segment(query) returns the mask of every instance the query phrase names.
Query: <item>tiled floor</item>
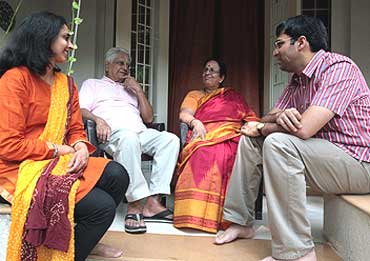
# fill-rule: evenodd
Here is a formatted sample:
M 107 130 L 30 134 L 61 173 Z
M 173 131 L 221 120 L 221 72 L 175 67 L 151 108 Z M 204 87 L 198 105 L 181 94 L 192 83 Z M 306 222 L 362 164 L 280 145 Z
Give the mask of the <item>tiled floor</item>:
M 311 222 L 312 228 L 312 234 L 314 238 L 315 242 L 323 242 L 322 232 L 323 224 L 323 201 L 321 197 L 315 196 L 311 196 L 307 198 L 309 203 L 308 211 L 308 215 Z M 151 223 L 147 222 L 147 233 L 160 234 L 180 235 L 209 236 L 214 234 L 206 233 L 191 229 L 177 229 L 171 224 L 155 223 Z M 255 239 L 271 239 L 271 235 L 268 228 L 267 221 L 266 208 L 265 201 L 264 199 L 263 220 L 255 222 L 256 234 Z M 126 204 L 121 204 L 117 211 L 116 217 L 112 225 L 109 230 L 116 231 L 124 231 L 124 218 L 126 211 Z M 173 197 L 169 197 L 167 205 L 168 207 L 173 208 Z

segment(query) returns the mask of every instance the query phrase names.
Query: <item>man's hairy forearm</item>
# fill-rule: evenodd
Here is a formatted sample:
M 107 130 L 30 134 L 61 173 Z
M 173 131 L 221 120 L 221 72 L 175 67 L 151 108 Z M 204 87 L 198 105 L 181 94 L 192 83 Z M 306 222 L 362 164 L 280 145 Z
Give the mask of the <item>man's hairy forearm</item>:
M 269 113 L 266 115 L 262 117 L 261 122 L 272 123 L 276 123 L 276 119 L 277 119 L 281 112 L 278 112 L 274 113 Z
M 284 128 L 279 125 L 275 123 L 273 123 L 267 122 L 263 128 L 262 127 L 261 133 L 262 131 L 263 136 L 267 136 L 272 133 L 278 132 L 289 133 Z

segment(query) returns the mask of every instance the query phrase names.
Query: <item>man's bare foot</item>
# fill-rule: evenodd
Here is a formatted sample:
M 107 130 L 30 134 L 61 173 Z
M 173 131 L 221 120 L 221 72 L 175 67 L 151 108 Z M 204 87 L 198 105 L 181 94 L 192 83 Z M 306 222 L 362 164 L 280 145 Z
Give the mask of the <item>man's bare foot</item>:
M 117 258 L 123 255 L 123 251 L 121 250 L 108 245 L 102 243 L 98 243 L 91 252 L 90 254 L 93 255 L 95 255 L 107 258 Z
M 312 250 L 302 257 L 301 257 L 297 259 L 291 260 L 294 261 L 317 261 L 317 259 L 316 254 L 314 249 L 312 249 Z M 268 257 L 267 257 L 261 260 L 262 261 L 275 261 L 278 259 L 274 259 L 274 258 L 270 256 Z
M 162 205 L 160 201 L 160 197 L 158 195 L 154 195 L 149 197 L 148 197 L 143 209 L 143 216 L 146 217 L 151 217 L 168 209 Z M 170 214 L 166 216 L 165 217 L 172 220 L 173 216 L 174 215 Z
M 244 238 L 248 239 L 249 238 L 253 238 L 255 234 L 255 232 L 252 226 L 244 226 L 237 224 L 233 223 L 231 226 L 222 233 L 218 234 L 215 239 L 214 243 L 220 245 L 222 244 L 231 242 L 239 238 Z
M 142 208 L 140 200 L 136 200 L 138 201 L 130 202 L 127 205 L 127 214 L 142 214 Z M 126 219 L 125 221 L 125 225 L 129 227 L 144 227 L 145 225 L 145 224 L 144 220 L 137 221 L 134 219 Z

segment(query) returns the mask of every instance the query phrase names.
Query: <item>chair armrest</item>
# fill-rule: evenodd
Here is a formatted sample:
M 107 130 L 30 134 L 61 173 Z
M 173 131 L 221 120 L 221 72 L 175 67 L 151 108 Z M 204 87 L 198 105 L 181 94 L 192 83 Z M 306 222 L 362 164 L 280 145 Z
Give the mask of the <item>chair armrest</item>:
M 90 143 L 96 147 L 96 150 L 93 154 L 92 152 L 92 156 L 97 157 L 103 157 L 104 155 L 104 151 L 99 148 L 99 142 L 97 138 L 96 124 L 95 121 L 89 119 L 83 118 L 84 128 L 85 131 L 88 139 Z
M 148 124 L 144 124 L 149 128 L 152 128 L 157 130 L 160 131 L 164 131 L 165 129 L 165 123 L 146 123 Z
M 185 144 L 186 140 L 186 136 L 189 129 L 188 125 L 186 123 L 182 122 L 180 122 L 180 134 L 181 148 L 183 148 Z

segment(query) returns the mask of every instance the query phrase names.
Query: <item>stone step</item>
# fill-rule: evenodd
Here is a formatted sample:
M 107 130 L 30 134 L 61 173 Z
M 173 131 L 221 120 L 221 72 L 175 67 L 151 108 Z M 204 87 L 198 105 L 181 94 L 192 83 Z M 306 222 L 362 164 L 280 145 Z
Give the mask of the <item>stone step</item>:
M 5 214 L 9 214 L 11 213 L 11 209 L 10 205 L 6 204 L 1 204 L 0 202 L 0 215 Z
M 11 208 L 9 205 L 0 203 L 0 261 L 5 261 L 6 257 L 5 253 L 6 253 L 7 242 L 9 231 L 11 219 Z
M 131 235 L 123 232 L 113 231 L 108 231 L 102 240 L 102 242 L 123 250 L 123 256 L 114 260 L 121 261 L 168 261 L 172 260 L 191 261 L 201 261 L 205 260 L 220 261 L 250 261 L 259 260 L 271 254 L 271 242 L 268 240 L 258 240 L 248 239 L 238 240 L 232 243 L 219 246 L 213 244 L 214 236 L 196 236 L 174 235 L 152 234 L 148 233 L 140 235 Z M 327 244 L 317 244 L 315 247 L 319 261 L 338 261 L 342 260 Z M 107 260 L 112 260 L 114 259 L 103 258 L 95 256 L 89 256 L 88 261 Z
M 370 240 L 370 195 L 345 195 L 339 196 L 332 195 L 328 196 L 324 196 L 324 237 L 328 240 L 343 259 L 347 261 L 366 261 L 370 260 L 370 248 L 368 247 Z

